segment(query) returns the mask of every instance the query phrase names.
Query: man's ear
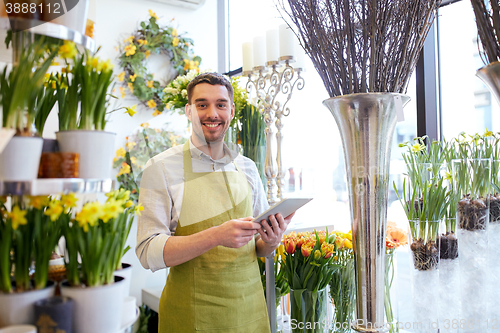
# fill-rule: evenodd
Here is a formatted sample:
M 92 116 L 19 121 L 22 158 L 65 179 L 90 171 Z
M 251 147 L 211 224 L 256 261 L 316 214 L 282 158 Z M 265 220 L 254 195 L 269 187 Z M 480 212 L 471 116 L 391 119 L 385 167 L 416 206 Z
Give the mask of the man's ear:
M 233 102 L 231 109 L 231 120 L 234 118 L 235 114 L 235 105 Z
M 190 121 L 192 121 L 191 106 L 193 105 L 187 104 L 186 103 L 185 109 L 185 113 L 189 120 Z

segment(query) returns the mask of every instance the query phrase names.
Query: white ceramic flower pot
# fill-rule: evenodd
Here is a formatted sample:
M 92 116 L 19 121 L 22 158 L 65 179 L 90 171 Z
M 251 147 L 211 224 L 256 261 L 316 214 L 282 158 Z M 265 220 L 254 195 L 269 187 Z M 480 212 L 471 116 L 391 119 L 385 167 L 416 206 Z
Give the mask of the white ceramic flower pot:
M 26 137 L 16 136 L 11 138 L 4 150 L 0 155 L 0 180 L 11 181 L 29 181 L 37 178 L 43 143 L 43 139 L 38 137 Z
M 34 309 L 33 304 L 40 300 L 54 296 L 55 290 L 55 284 L 49 280 L 47 288 L 39 290 L 33 290 L 24 292 L 7 294 L 3 293 L 0 293 L 0 328 L 11 325 L 34 324 Z
M 111 178 L 112 162 L 114 155 L 114 147 L 116 134 L 110 132 L 86 130 L 72 130 L 70 131 L 60 131 L 55 133 L 58 141 L 60 152 L 71 152 L 79 154 L 79 177 L 86 179 L 104 179 Z
M 123 295 L 124 298 L 129 296 L 130 292 L 130 288 L 132 275 L 132 264 L 122 263 L 122 269 L 114 271 L 114 276 L 119 276 L 124 278 Z
M 78 2 L 72 9 L 68 8 L 71 7 L 76 0 L 66 1 L 68 0 L 63 0 L 66 8 L 68 11 L 64 14 L 52 20 L 51 22 L 65 26 L 71 29 L 79 32 L 83 34 L 85 33 L 86 22 L 88 14 L 89 4 L 90 0 L 78 0 Z M 61 7 L 61 13 L 63 10 Z
M 61 284 L 61 292 L 62 296 L 71 298 L 74 302 L 73 321 L 73 333 L 112 333 L 120 330 L 122 318 L 122 307 L 124 303 L 123 293 L 124 279 L 121 277 L 115 277 L 115 283 L 107 285 L 96 287 L 81 288 L 77 287 L 71 287 L 66 283 Z

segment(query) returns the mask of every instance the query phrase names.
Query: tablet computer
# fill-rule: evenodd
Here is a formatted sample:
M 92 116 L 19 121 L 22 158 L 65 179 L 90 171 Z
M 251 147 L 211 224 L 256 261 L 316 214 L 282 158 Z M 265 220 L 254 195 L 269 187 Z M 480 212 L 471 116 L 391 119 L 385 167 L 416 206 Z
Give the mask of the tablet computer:
M 281 213 L 284 218 L 291 214 L 314 198 L 286 198 L 271 207 L 264 212 L 259 215 L 260 216 L 255 217 L 253 221 L 259 222 L 266 219 L 269 223 L 268 217 L 277 213 Z

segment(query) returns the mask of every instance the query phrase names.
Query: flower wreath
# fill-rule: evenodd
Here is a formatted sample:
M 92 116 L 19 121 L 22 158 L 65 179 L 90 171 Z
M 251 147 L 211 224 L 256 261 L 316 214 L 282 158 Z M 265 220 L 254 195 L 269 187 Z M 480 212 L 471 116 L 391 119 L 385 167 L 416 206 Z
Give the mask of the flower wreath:
M 160 82 L 153 79 L 153 73 L 148 73 L 145 63 L 151 53 L 161 54 L 169 56 L 172 67 L 178 72 L 178 75 L 184 75 L 189 69 L 197 69 L 202 59 L 198 56 L 194 56 L 192 48 L 193 43 L 192 39 L 183 37 L 179 35 L 176 29 L 170 26 L 161 27 L 157 24 L 158 16 L 149 9 L 150 19 L 140 23 L 140 29 L 137 30 L 119 46 L 120 52 L 119 61 L 119 65 L 123 68 L 123 72 L 118 75 L 118 80 L 126 85 L 132 94 L 136 96 L 143 104 L 150 108 L 155 110 L 153 115 L 157 115 L 164 111 L 165 107 L 163 100 L 165 86 L 162 86 Z M 120 87 L 122 98 L 125 96 L 126 87 Z

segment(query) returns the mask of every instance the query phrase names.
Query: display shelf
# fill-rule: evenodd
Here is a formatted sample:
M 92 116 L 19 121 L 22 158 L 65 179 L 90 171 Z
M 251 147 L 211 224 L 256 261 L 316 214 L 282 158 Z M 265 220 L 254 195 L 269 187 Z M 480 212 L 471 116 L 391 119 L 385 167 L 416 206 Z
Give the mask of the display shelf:
M 48 178 L 46 179 L 38 179 L 31 181 L 0 181 L 0 195 L 47 195 L 63 193 L 70 193 L 70 192 L 83 194 L 87 193 L 110 192 L 114 187 L 114 181 L 111 179 L 91 179 L 69 178 Z
M 10 30 L 13 26 L 17 30 L 21 30 L 33 33 L 38 35 L 42 35 L 64 40 L 72 41 L 82 46 L 92 52 L 94 52 L 96 47 L 93 39 L 77 31 L 73 30 L 61 25 L 49 22 L 19 18 L 0 18 L 0 29 L 5 30 Z

